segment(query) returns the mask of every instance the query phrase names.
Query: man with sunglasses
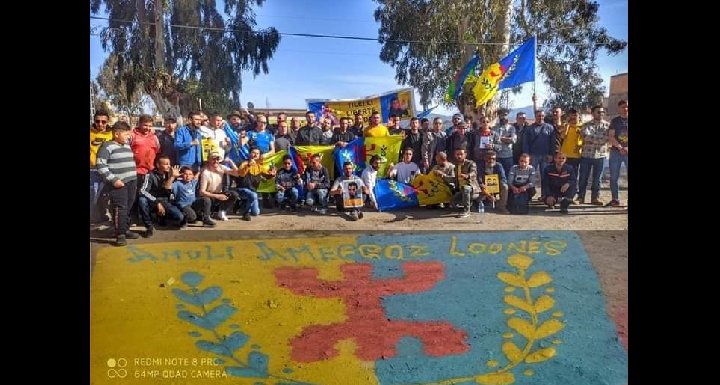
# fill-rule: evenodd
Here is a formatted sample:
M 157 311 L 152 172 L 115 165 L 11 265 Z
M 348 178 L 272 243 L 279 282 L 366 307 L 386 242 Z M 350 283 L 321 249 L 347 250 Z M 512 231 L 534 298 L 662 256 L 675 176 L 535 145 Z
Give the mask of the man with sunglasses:
M 103 180 L 95 168 L 98 150 L 103 143 L 113 139 L 113 133 L 108 129 L 109 119 L 109 112 L 102 110 L 97 110 L 94 115 L 94 122 L 90 128 L 90 221 L 92 224 L 106 221 L 107 217 L 105 214 L 107 204 L 100 204 L 100 191 L 103 184 Z

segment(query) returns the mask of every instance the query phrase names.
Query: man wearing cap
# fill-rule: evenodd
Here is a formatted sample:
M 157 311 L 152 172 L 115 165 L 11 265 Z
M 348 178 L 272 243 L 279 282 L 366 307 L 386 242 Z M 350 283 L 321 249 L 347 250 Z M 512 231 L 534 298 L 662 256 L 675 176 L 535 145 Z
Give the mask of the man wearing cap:
M 230 127 L 236 132 L 239 133 L 242 129 L 243 131 L 242 122 L 242 116 L 240 112 L 238 111 L 234 111 L 228 115 L 227 118 L 229 122 Z
M 177 119 L 173 116 L 168 115 L 164 119 L 164 125 L 165 129 L 159 133 L 157 135 L 160 146 L 160 151 L 157 156 L 163 155 L 168 157 L 172 165 L 178 164 L 178 158 L 177 151 L 175 147 L 175 138 L 177 127 Z
M 454 126 L 452 133 L 446 140 L 446 149 L 448 153 L 455 154 L 455 150 L 462 148 L 466 150 L 474 148 L 474 143 L 473 136 L 468 132 L 468 128 L 464 122 L 462 114 L 455 114 L 452 119 Z M 453 159 L 452 162 L 457 164 L 458 159 Z
M 227 189 L 227 185 L 223 189 L 223 178 L 224 174 L 229 174 L 237 177 L 241 176 L 239 170 L 231 159 L 225 161 L 232 166 L 230 167 L 221 164 L 223 158 L 219 151 L 211 151 L 207 162 L 201 173 L 198 192 L 199 196 L 208 198 L 211 202 L 211 210 L 217 207 L 217 219 L 224 221 L 228 220 L 226 213 L 231 212 L 239 196 L 238 192 Z
M 181 167 L 186 166 L 191 168 L 196 175 L 204 161 L 201 141 L 202 137 L 200 129 L 202 122 L 202 114 L 198 111 L 193 111 L 188 114 L 188 124 L 178 129 L 175 140 L 175 147 L 178 153 L 178 162 Z

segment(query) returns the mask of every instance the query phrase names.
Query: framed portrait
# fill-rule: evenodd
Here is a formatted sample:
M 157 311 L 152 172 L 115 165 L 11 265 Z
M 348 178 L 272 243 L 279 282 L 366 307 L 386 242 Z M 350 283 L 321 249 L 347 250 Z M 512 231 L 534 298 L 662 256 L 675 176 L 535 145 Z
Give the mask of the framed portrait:
M 363 196 L 362 189 L 356 181 L 352 180 L 342 181 L 343 197 L 343 206 L 346 208 L 359 208 L 363 207 L 363 203 L 364 201 Z

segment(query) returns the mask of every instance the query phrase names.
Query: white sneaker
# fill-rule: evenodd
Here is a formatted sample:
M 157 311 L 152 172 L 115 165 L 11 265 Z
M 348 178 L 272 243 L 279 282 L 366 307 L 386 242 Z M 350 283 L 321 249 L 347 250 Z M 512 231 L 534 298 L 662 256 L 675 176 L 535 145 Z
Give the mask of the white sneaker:
M 228 221 L 228 219 L 224 210 L 220 210 L 218 214 L 218 219 L 222 221 Z
M 318 212 L 323 215 L 327 214 L 327 209 L 323 208 L 319 208 L 321 209 L 318 209 Z

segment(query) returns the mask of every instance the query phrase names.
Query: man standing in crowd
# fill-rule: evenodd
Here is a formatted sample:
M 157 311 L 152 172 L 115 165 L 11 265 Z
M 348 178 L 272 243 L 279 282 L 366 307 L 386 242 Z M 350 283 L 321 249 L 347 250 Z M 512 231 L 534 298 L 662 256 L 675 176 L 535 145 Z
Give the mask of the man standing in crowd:
M 177 119 L 173 116 L 166 116 L 164 120 L 164 127 L 166 128 L 157 134 L 160 147 L 160 151 L 157 155 L 164 155 L 168 157 L 172 165 L 178 165 L 178 159 L 177 150 L 175 147 L 175 138 L 177 127 Z
M 113 133 L 108 129 L 109 119 L 109 112 L 102 110 L 97 110 L 94 115 L 94 122 L 90 129 L 90 217 L 90 222 L 94 224 L 106 221 L 107 218 L 105 214 L 106 206 L 100 198 L 104 182 L 102 178 L 96 169 L 96 160 L 99 149 L 104 142 L 109 141 L 113 139 Z
M 524 136 L 526 129 L 529 126 L 527 122 L 526 114 L 522 112 L 518 112 L 516 115 L 516 122 L 513 124 L 517 138 L 517 140 L 513 147 L 513 163 L 514 165 L 518 164 L 519 158 L 523 152 L 524 142 Z
M 523 138 L 523 153 L 529 153 L 533 168 L 537 171 L 535 185 L 542 183 L 541 174 L 547 164 L 551 163 L 556 150 L 555 131 L 553 127 L 549 124 L 544 122 L 545 114 L 542 110 L 535 110 L 535 122 L 524 131 Z M 541 196 L 540 201 L 544 200 Z
M 348 143 L 355 139 L 356 137 L 354 133 L 348 129 L 349 123 L 349 118 L 345 117 L 340 119 L 340 124 L 337 132 L 334 133 L 331 142 L 333 144 L 337 147 L 342 148 L 346 147 Z
M 364 137 L 380 137 L 389 136 L 390 134 L 388 129 L 385 125 L 381 124 L 381 116 L 379 112 L 373 111 L 370 119 L 370 123 L 368 127 L 364 129 L 363 134 Z
M 492 129 L 499 135 L 500 145 L 497 154 L 497 162 L 501 164 L 506 175 L 508 174 L 513 164 L 513 150 L 517 141 L 517 137 L 515 127 L 509 123 L 507 116 L 509 112 L 507 109 L 500 109 L 498 112 L 498 124 Z
M 422 165 L 424 169 L 428 169 L 436 164 L 436 155 L 440 152 L 446 152 L 446 133 L 443 129 L 443 122 L 441 118 L 437 117 L 433 121 L 433 125 L 430 131 L 425 132 L 423 135 L 423 143 L 421 148 L 422 156 Z
M 178 153 L 178 162 L 181 167 L 186 166 L 191 168 L 194 174 L 197 174 L 204 161 L 203 157 L 203 152 L 201 140 L 202 136 L 200 131 L 202 120 L 202 114 L 198 111 L 194 111 L 188 114 L 188 124 L 178 129 L 176 136 L 175 147 Z
M 131 133 L 129 124 L 121 121 L 114 124 L 112 130 L 113 140 L 104 142 L 97 153 L 96 168 L 105 183 L 104 190 L 109 191 L 114 222 L 116 239 L 115 246 L 122 246 L 127 244 L 126 239 L 138 239 L 139 234 L 129 231 L 130 224 L 129 211 L 135 200 L 137 189 L 137 173 L 132 151 L 128 143 Z
M 564 123 L 561 127 L 559 131 L 556 131 L 559 152 L 562 152 L 566 157 L 566 163 L 574 169 L 576 178 L 574 191 L 577 191 L 577 179 L 581 156 L 581 150 L 583 145 L 582 136 L 582 125 L 579 121 L 579 116 L 577 110 L 570 108 L 567 112 L 568 116 Z M 572 197 L 571 198 L 571 205 L 572 203 Z
M 306 126 L 302 127 L 299 131 L 295 140 L 296 145 L 302 146 L 311 145 L 319 145 L 321 136 L 322 136 L 322 131 L 319 127 L 315 125 L 316 123 L 315 119 L 316 117 L 315 113 L 311 111 L 306 111 Z
M 605 112 L 604 107 L 597 105 L 592 108 L 592 120 L 583 124 L 582 133 L 583 144 L 580 163 L 580 179 L 578 195 L 581 204 L 586 203 L 585 198 L 588 182 L 588 178 L 592 172 L 591 197 L 591 204 L 601 206 L 605 203 L 599 199 L 600 188 L 602 171 L 604 167 L 604 161 L 607 156 L 608 148 L 608 137 L 609 123 L 603 119 Z
M 419 130 L 420 128 L 420 123 L 418 117 L 413 117 L 410 121 L 410 129 L 403 140 L 401 148 L 411 148 L 413 151 L 412 163 L 413 162 L 420 167 L 423 165 L 422 160 L 422 136 Z
M 288 125 L 287 121 L 283 121 L 277 124 L 277 134 L 274 142 L 276 151 L 281 151 L 286 150 L 293 145 L 293 141 L 292 137 L 288 133 Z
M 628 102 L 625 100 L 618 101 L 619 115 L 611 120 L 608 135 L 608 140 L 611 147 L 609 156 L 610 180 L 610 187 L 612 199 L 607 205 L 613 207 L 620 206 L 619 195 L 619 179 L 621 166 L 623 162 L 627 171 L 628 169 Z
M 363 124 L 363 118 L 362 114 L 358 113 L 357 112 L 354 116 L 354 124 L 350 129 L 351 132 L 357 137 L 362 137 L 364 129 Z
M 230 141 L 224 129 L 224 124 L 222 116 L 217 113 L 212 113 L 210 117 L 208 125 L 201 127 L 202 138 L 211 140 L 213 142 L 215 150 L 219 152 L 222 158 L 225 158 L 226 151 L 230 149 Z

